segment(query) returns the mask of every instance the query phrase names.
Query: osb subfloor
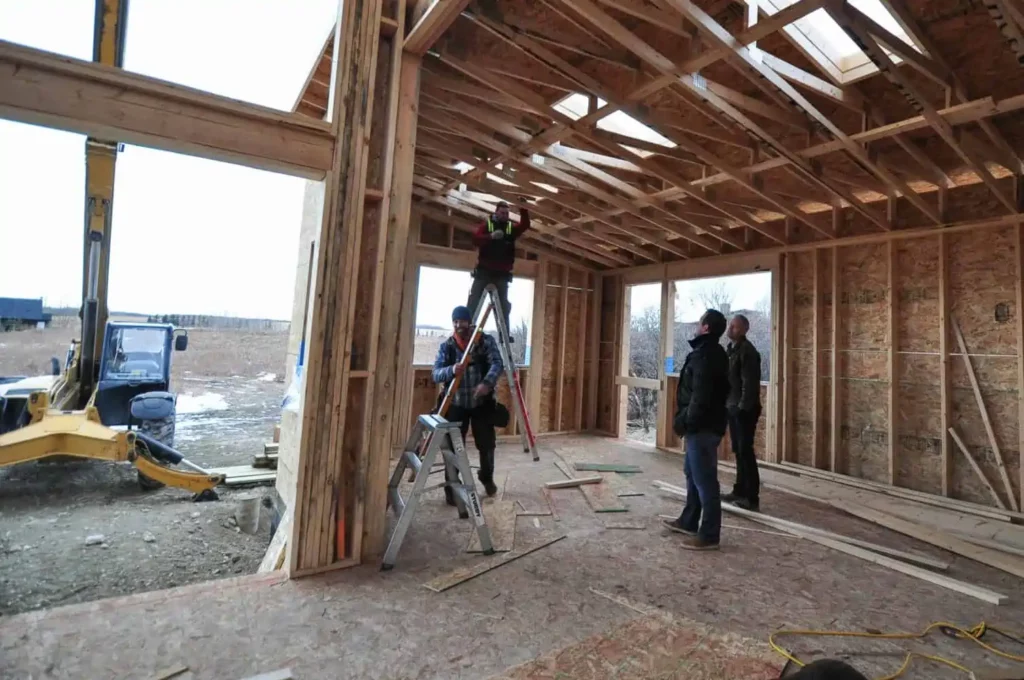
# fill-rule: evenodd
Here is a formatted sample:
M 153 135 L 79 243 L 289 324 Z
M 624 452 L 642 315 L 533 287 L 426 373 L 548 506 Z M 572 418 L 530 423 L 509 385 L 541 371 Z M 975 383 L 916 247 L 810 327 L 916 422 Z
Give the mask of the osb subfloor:
M 646 495 L 624 498 L 628 513 L 594 513 L 576 488 L 552 491 L 558 517 L 519 517 L 516 546 L 565 533 L 567 538 L 442 593 L 429 592 L 421 584 L 458 566 L 490 558 L 466 554 L 468 522 L 454 520 L 437 489 L 414 521 L 395 570 L 382 574 L 375 565 L 287 583 L 276 575 L 249 577 L 31 613 L 0 620 L 0 678 L 151 678 L 164 669 L 188 665 L 190 672 L 178 677 L 230 680 L 289 666 L 298 678 L 690 678 L 776 678 L 783 664 L 764 646 L 769 633 L 786 628 L 916 631 L 937 620 L 970 626 L 982 620 L 1014 630 L 1024 629 L 1024 589 L 1018 579 L 781 493 L 764 492 L 762 511 L 874 541 L 952 559 L 950 575 L 1009 594 L 1012 602 L 999 608 L 798 539 L 725 527 L 720 552 L 690 553 L 678 549 L 678 536 L 663 533 L 656 515 L 678 511 L 679 503 L 660 495 L 648 485 L 654 479 L 682 481 L 681 458 L 610 440 L 581 437 L 541 438 L 542 461 L 534 464 L 511 443 L 500 449 L 497 480 L 505 482 L 505 499 L 520 500 L 529 512 L 547 508 L 539 484 L 563 477 L 552 464 L 555 450 L 567 459 L 639 464 L 644 473 L 624 478 L 627 486 Z M 906 649 L 938 653 L 977 668 L 1001 664 L 967 643 L 936 635 L 923 642 L 881 642 L 822 638 L 784 639 L 803 658 L 846 655 L 869 676 L 897 668 Z M 917 661 L 906 678 L 957 678 L 962 674 Z M 644 522 L 645 530 L 605 529 L 605 524 Z M 726 515 L 726 525 L 752 527 L 746 521 Z

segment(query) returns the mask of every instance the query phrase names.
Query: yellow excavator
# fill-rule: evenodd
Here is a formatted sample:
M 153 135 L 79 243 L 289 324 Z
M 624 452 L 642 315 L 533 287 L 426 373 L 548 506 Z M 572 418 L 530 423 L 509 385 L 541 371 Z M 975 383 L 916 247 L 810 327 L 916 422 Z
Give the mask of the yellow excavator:
M 73 342 L 62 364 L 54 358 L 52 376 L 37 378 L 0 378 L 0 467 L 47 458 L 73 457 L 132 462 L 138 470 L 139 482 L 146 489 L 170 486 L 192 491 L 194 500 L 216 500 L 215 487 L 223 481 L 223 476 L 210 473 L 190 462 L 173 447 L 176 396 L 169 391 L 172 352 L 187 349 L 188 334 L 167 324 L 139 324 L 108 321 L 107 288 L 115 165 L 120 143 L 91 137 L 86 140 L 86 194 L 80 341 Z M 96 0 L 93 61 L 122 68 L 129 0 Z

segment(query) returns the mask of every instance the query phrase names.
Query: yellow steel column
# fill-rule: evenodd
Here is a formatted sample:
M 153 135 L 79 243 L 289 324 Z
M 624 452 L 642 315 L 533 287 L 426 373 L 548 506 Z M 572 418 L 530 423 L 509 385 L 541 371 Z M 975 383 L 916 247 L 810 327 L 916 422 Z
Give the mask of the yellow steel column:
M 83 343 L 93 343 L 93 357 L 99 357 L 108 312 L 107 301 L 107 290 L 111 236 L 110 232 L 116 160 L 119 142 L 112 140 L 102 140 L 89 137 L 86 142 L 86 185 L 83 254 L 82 298 L 84 310 L 86 300 L 95 293 L 97 316 L 91 339 L 83 336 Z M 128 10 L 128 0 L 96 0 L 95 7 L 93 62 L 122 67 Z M 99 243 L 98 257 L 90 257 L 91 245 L 94 241 Z

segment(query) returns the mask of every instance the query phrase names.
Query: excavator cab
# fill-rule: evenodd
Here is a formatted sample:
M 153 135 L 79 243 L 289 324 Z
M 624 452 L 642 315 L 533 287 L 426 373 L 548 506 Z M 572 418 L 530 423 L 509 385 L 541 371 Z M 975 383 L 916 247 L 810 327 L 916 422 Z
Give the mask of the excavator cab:
M 188 337 L 184 329 L 176 329 L 170 324 L 108 322 L 105 331 L 102 354 L 99 365 L 94 403 L 99 413 L 102 423 L 107 426 L 127 426 L 131 419 L 131 402 L 137 396 L 151 392 L 168 392 L 170 385 L 171 351 L 184 351 L 188 344 Z

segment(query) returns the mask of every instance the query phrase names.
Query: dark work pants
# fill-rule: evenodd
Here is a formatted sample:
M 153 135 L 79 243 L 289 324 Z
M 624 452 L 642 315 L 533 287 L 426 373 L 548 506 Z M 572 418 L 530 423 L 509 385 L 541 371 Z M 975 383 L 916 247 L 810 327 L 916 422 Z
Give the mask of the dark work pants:
M 684 469 L 687 482 L 687 494 L 685 506 L 678 522 L 685 530 L 697 532 L 700 538 L 710 543 L 716 544 L 720 541 L 721 518 L 721 506 L 720 489 L 717 472 L 717 450 L 721 440 L 720 436 L 712 432 L 700 432 L 686 435 L 684 441 L 685 458 Z
M 729 419 L 729 428 L 731 443 L 731 447 L 736 459 L 736 476 L 732 495 L 754 502 L 759 502 L 759 489 L 760 485 L 758 465 L 754 450 L 754 441 L 757 424 L 761 413 L 761 407 L 757 406 L 754 411 L 738 411 L 730 412 Z
M 491 421 L 493 409 L 486 406 L 469 409 L 451 405 L 446 415 L 447 420 L 461 423 L 461 431 L 464 442 L 467 434 L 471 428 L 480 459 L 480 467 L 478 478 L 481 483 L 493 483 L 494 467 L 494 456 L 496 441 L 495 429 Z M 454 481 L 447 478 L 446 471 L 446 481 Z
M 496 272 L 488 270 L 478 269 L 473 272 L 473 280 L 467 306 L 474 315 L 478 304 L 484 296 L 485 288 L 493 283 L 497 291 L 499 300 L 502 307 L 506 331 L 511 337 L 511 328 L 509 327 L 510 305 L 508 298 L 508 291 L 511 280 L 511 273 Z

